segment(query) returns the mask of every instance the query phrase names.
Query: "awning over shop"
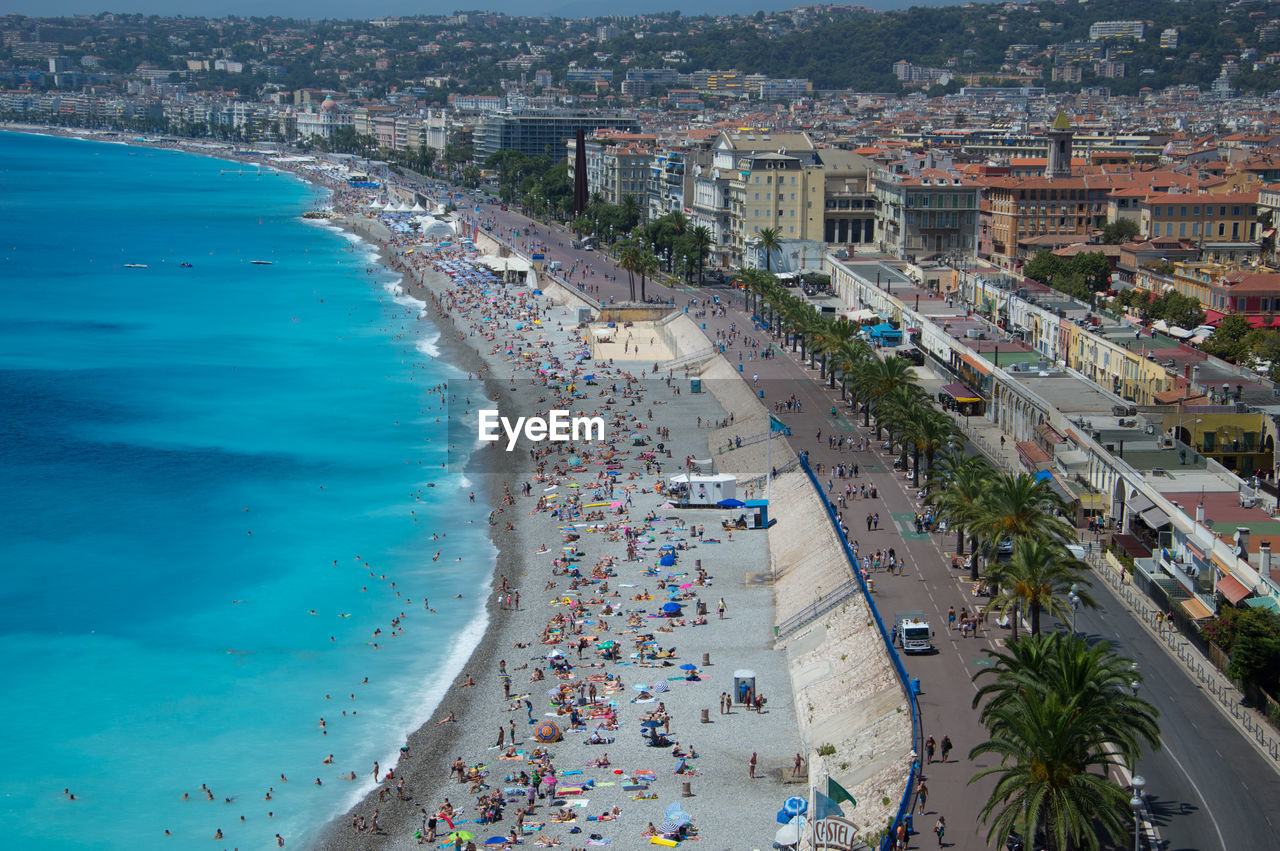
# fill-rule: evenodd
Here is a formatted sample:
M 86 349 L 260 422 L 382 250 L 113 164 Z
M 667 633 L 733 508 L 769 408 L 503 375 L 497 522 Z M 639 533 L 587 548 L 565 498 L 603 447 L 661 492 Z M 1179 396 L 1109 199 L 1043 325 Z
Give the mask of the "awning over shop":
M 1136 493 L 1127 500 L 1126 507 L 1130 514 L 1140 514 L 1155 506 L 1154 503 L 1144 495 L 1140 493 Z
M 991 364 L 982 359 L 967 353 L 961 353 L 961 360 L 982 375 L 987 375 L 991 374 L 992 370 Z
M 1247 606 L 1254 608 L 1260 608 L 1269 610 L 1276 614 L 1280 614 L 1280 602 L 1273 597 L 1268 596 L 1266 597 L 1256 597 L 1250 598 L 1245 601 Z
M 1192 597 L 1181 602 L 1182 607 L 1193 619 L 1197 620 L 1212 617 L 1214 613 L 1203 603 L 1199 599 Z
M 957 403 L 965 403 L 980 402 L 981 398 L 975 393 L 964 386 L 963 384 L 957 382 L 945 385 L 941 389 L 941 391 L 952 397 Z
M 1170 522 L 1169 516 L 1160 509 L 1155 506 L 1141 513 L 1141 519 L 1152 529 L 1158 529 Z
M 1060 434 L 1048 423 L 1042 423 L 1035 427 L 1035 432 L 1047 442 L 1055 444 L 1060 444 L 1065 442 L 1065 438 Z
M 1217 592 L 1223 595 L 1228 601 L 1234 605 L 1239 603 L 1244 598 L 1249 596 L 1252 592 L 1232 576 L 1222 576 L 1217 583 Z
M 1041 447 L 1032 442 L 1017 442 L 1016 447 L 1019 455 L 1025 464 L 1033 470 L 1039 469 L 1050 461 L 1049 456 Z

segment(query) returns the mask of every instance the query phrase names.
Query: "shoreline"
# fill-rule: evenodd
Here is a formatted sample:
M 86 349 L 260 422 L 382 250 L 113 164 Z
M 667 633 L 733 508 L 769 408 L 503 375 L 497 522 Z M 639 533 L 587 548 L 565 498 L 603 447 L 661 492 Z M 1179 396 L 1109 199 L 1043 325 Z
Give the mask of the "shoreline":
M 423 313 L 439 336 L 432 344 L 438 352 L 429 356 L 462 371 L 485 376 L 484 383 L 490 398 L 497 399 L 510 394 L 492 376 L 480 352 L 468 343 L 455 324 L 441 313 L 434 291 L 417 271 L 400 263 L 387 242 L 362 217 L 334 212 L 310 219 L 315 225 L 357 236 L 378 256 L 376 263 L 401 282 L 397 285 L 408 295 L 424 303 Z M 231 162 L 253 165 L 292 176 L 310 188 L 317 198 L 333 203 L 344 187 L 327 183 L 321 176 L 234 153 L 230 148 L 210 148 L 166 140 L 140 141 L 118 137 L 102 138 L 98 134 L 65 132 L 58 128 L 29 125 L 0 125 L 1 132 L 79 140 L 141 148 L 169 150 Z M 460 697 L 452 685 L 456 677 L 452 674 L 440 683 L 446 690 L 428 718 L 407 736 L 408 756 L 414 763 L 437 764 L 453 747 L 454 735 L 442 735 L 435 722 L 451 712 L 461 719 L 468 714 L 474 698 L 465 690 Z M 492 666 L 493 644 L 502 627 L 492 589 L 500 565 L 516 560 L 514 536 L 492 523 L 488 537 L 494 549 L 493 562 L 482 588 L 487 598 L 483 610 L 486 620 L 483 631 L 461 664 L 462 671 Z M 513 482 L 528 467 L 526 454 L 502 452 L 492 459 L 473 451 L 464 474 L 490 507 L 498 510 L 497 476 Z M 312 835 L 311 847 L 332 847 L 327 839 L 347 814 L 378 798 L 377 784 L 344 810 L 328 813 Z M 399 772 L 406 759 L 402 750 L 400 760 L 384 765 Z M 387 749 L 393 753 L 405 742 L 395 742 Z
M 376 847 L 379 836 L 352 836 L 349 817 L 360 811 L 380 810 L 380 823 L 389 833 L 417 822 L 419 808 L 414 805 L 420 793 L 424 798 L 427 790 L 414 788 L 423 775 L 445 776 L 458 736 L 452 723 L 442 731 L 448 717 L 464 720 L 474 715 L 473 706 L 480 694 L 479 690 L 458 690 L 453 683 L 427 719 L 408 736 L 400 758 L 393 766 L 397 774 L 415 778 L 412 786 L 406 780 L 407 802 L 391 797 L 380 801 L 381 783 L 344 811 L 332 814 L 313 841 L 313 847 L 341 849 Z M 326 219 L 330 225 L 356 235 L 377 250 L 380 265 L 400 276 L 406 294 L 423 302 L 425 315 L 439 333 L 437 357 L 468 373 L 486 376 L 482 379 L 489 398 L 513 401 L 507 387 L 496 379 L 479 350 L 468 344 L 456 324 L 441 310 L 437 291 L 426 282 L 425 275 L 400 263 L 383 238 L 362 218 L 335 214 Z M 488 599 L 484 608 L 487 618 L 485 629 L 463 664 L 463 672 L 496 668 L 498 648 L 511 636 L 492 591 L 501 566 L 521 564 L 518 535 L 493 523 L 488 536 L 496 551 L 486 586 Z M 498 477 L 512 483 L 532 467 L 525 453 L 494 453 L 472 452 L 464 475 L 482 490 L 491 509 L 501 512 Z M 526 597 L 532 589 L 525 586 L 529 571 L 518 572 L 511 588 Z

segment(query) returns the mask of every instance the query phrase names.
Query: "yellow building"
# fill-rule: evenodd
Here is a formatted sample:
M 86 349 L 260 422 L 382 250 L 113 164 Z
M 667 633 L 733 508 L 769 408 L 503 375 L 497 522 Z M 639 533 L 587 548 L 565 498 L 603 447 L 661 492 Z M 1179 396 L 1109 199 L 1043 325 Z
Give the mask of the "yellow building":
M 825 177 L 823 166 L 806 158 L 781 153 L 761 152 L 739 157 L 737 173 L 730 180 L 729 246 L 731 255 L 739 261 L 758 239 L 761 231 L 768 228 L 776 229 L 779 239 L 824 240 L 824 199 Z
M 1141 203 L 1141 232 L 1144 239 L 1163 236 L 1187 239 L 1202 243 L 1227 243 L 1256 242 L 1259 238 L 1258 215 L 1258 190 L 1244 192 L 1219 194 L 1207 193 L 1159 193 L 1147 195 Z
M 1259 470 L 1270 470 L 1274 461 L 1274 438 L 1269 432 L 1267 415 L 1259 413 L 1198 414 L 1196 406 L 1190 406 L 1178 411 L 1164 414 L 1162 418 L 1163 432 L 1190 446 L 1197 452 L 1218 462 L 1242 476 L 1248 476 Z
M 1065 329 L 1065 351 L 1068 365 L 1099 385 L 1136 404 L 1143 405 L 1155 404 L 1155 395 L 1171 387 L 1174 383 L 1166 368 L 1136 351 L 1131 351 L 1122 344 L 1086 331 L 1071 323 L 1061 323 L 1060 333 Z

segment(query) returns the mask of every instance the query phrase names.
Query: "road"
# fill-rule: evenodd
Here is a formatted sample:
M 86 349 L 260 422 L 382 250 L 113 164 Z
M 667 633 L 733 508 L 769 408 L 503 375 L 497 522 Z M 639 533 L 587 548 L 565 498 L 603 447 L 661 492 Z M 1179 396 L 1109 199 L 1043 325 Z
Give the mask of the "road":
M 997 648 L 1008 633 L 993 626 L 981 637 L 962 638 L 946 629 L 948 608 L 975 607 L 966 574 L 951 569 L 941 553 L 955 543 L 952 536 L 916 535 L 911 521 L 919 502 L 874 442 L 868 452 L 835 452 L 824 438 L 834 432 L 858 437 L 868 434 L 846 409 L 831 410 L 837 399 L 794 354 L 775 347 L 780 356 L 764 360 L 746 355 L 744 375 L 758 375 L 768 402 L 794 395 L 803 405 L 803 412 L 782 415 L 794 431 L 789 441 L 795 450 L 809 449 L 812 462 L 859 464 L 859 483 L 875 483 L 880 495 L 876 500 L 851 500 L 845 518 L 863 554 L 892 547 L 907 563 L 904 576 L 874 575 L 876 604 L 887 621 L 899 609 L 923 610 L 935 625 L 937 654 L 904 657 L 909 675 L 921 679 L 920 705 L 925 735 L 950 736 L 956 747 L 949 762 L 925 766 L 924 777 L 929 791 L 927 813 L 918 815 L 912 847 L 933 847 L 929 830 L 939 813 L 947 815 L 949 847 L 959 850 L 990 848 L 976 816 L 990 791 L 990 781 L 970 786 L 967 780 L 985 763 L 970 763 L 967 750 L 987 737 L 970 705 L 976 689 L 971 677 L 989 663 L 983 650 Z M 1159 710 L 1164 749 L 1144 757 L 1136 770 L 1146 778 L 1152 818 L 1167 850 L 1216 851 L 1276 847 L 1275 826 L 1280 824 L 1280 774 L 1236 730 L 1176 660 L 1123 607 L 1100 579 L 1091 589 L 1100 607 L 1079 612 L 1077 627 L 1094 638 L 1112 641 L 1119 653 L 1141 661 L 1144 696 Z M 495 217 L 499 236 L 529 227 L 550 244 L 549 259 L 597 272 L 584 282 L 600 286 L 602 300 L 627 298 L 626 273 L 617 269 L 603 253 L 573 249 L 568 235 L 531 222 L 518 212 L 484 204 L 481 215 Z M 682 308 L 692 295 L 705 299 L 715 292 L 728 307 L 726 317 L 705 317 L 708 337 L 732 327 L 750 331 L 765 346 L 769 335 L 753 330 L 739 293 L 723 288 L 702 291 L 674 290 L 650 281 L 649 296 L 672 300 Z M 866 532 L 864 515 L 878 512 L 881 521 L 877 531 Z M 733 361 L 745 349 L 740 345 L 725 354 Z

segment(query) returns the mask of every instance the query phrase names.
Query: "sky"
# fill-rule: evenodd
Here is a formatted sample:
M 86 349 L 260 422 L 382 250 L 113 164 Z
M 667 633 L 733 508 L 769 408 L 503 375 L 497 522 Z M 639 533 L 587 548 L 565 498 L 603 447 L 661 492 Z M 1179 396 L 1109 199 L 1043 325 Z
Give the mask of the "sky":
M 372 18 L 390 15 L 448 14 L 455 11 L 480 9 L 526 15 L 548 14 L 565 17 L 596 16 L 606 11 L 597 0 L 363 0 L 356 2 L 349 0 L 6 0 L 0 4 L 0 14 L 15 13 L 33 16 L 54 16 L 107 11 L 152 14 L 215 17 L 226 15 L 275 15 L 304 18 Z M 678 9 L 687 15 L 739 13 L 753 13 L 761 9 L 784 9 L 808 4 L 811 0 L 637 0 L 631 0 L 625 6 L 625 15 Z M 966 0 L 862 0 L 858 5 L 881 9 L 902 8 L 913 5 L 926 6 L 955 5 Z

